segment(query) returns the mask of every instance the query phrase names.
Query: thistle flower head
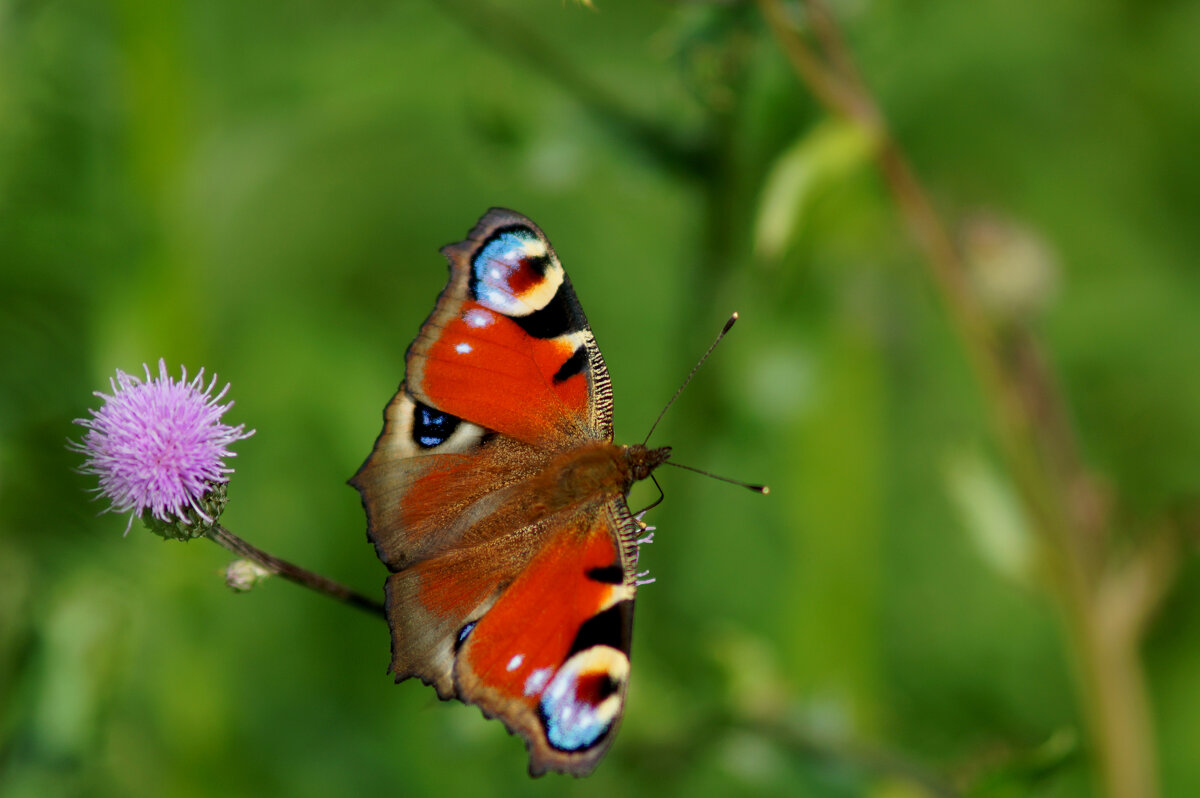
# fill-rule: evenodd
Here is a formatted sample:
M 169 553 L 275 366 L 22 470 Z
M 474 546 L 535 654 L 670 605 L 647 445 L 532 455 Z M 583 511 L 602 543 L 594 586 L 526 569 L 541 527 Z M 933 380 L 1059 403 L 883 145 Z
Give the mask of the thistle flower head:
M 74 420 L 88 430 L 80 442 L 71 442 L 70 448 L 87 456 L 81 471 L 99 476 L 98 493 L 108 499 L 111 512 L 131 512 L 127 534 L 135 516 L 141 516 L 153 530 L 165 536 L 189 537 L 201 534 L 215 522 L 224 504 L 224 485 L 233 469 L 226 467 L 223 458 L 235 456 L 228 448 L 234 442 L 254 434 L 242 425 L 232 427 L 219 421 L 233 403 L 220 404 L 229 389 L 228 383 L 215 395 L 216 376 L 204 388 L 203 369 L 189 382 L 184 368 L 177 382 L 168 375 L 165 361 L 160 359 L 157 377 L 153 377 L 145 364 L 145 381 L 119 370 L 110 382 L 112 394 L 94 393 L 104 401 L 99 410 L 89 410 L 91 418 Z M 162 527 L 174 527 L 170 535 Z

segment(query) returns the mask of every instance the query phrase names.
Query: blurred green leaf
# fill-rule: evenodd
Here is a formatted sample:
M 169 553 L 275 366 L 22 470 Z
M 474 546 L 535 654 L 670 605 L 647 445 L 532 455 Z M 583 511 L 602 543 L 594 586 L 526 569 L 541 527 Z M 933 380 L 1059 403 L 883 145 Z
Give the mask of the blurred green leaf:
M 812 205 L 824 187 L 845 178 L 847 174 L 863 167 L 873 155 L 876 147 L 874 136 L 863 126 L 847 120 L 825 119 L 801 136 L 777 157 L 765 177 L 755 221 L 755 250 L 758 255 L 771 260 L 778 260 L 802 232 Z
M 984 772 L 972 776 L 970 785 L 965 794 L 974 798 L 1016 798 L 1032 794 L 1080 755 L 1080 744 L 1077 733 L 1071 729 L 1061 729 L 1054 732 L 1045 742 L 1033 748 L 1000 754 L 996 763 L 982 766 Z
M 1021 506 L 1012 492 L 1011 487 L 991 463 L 974 451 L 962 451 L 946 457 L 944 469 L 948 492 L 976 549 L 985 562 L 1005 577 L 1023 585 L 1028 585 L 1034 573 L 1035 541 Z

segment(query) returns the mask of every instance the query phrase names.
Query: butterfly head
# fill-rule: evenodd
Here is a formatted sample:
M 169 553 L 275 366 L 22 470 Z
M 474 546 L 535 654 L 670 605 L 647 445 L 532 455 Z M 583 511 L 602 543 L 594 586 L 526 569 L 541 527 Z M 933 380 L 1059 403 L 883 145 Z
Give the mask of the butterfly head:
M 671 454 L 671 447 L 650 448 L 641 444 L 634 444 L 625 447 L 625 454 L 629 465 L 632 482 L 640 481 L 648 478 L 655 469 L 667 461 Z

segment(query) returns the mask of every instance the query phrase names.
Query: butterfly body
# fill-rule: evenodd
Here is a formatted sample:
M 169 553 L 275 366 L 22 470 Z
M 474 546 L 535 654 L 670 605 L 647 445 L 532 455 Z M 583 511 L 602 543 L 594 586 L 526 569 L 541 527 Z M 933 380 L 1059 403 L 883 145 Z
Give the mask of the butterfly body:
M 622 711 L 628 677 L 639 526 L 624 501 L 631 486 L 669 458 L 669 449 L 612 444 L 611 393 L 607 370 L 570 283 L 546 237 L 531 221 L 513 212 L 493 208 L 462 242 L 442 249 L 450 264 L 450 280 L 406 356 L 406 378 L 385 410 L 384 429 L 352 484 L 360 491 L 368 518 L 368 536 L 391 573 L 386 584 L 388 621 L 392 634 L 392 672 L 398 681 L 414 676 L 435 687 L 440 697 L 473 703 L 527 741 L 532 775 L 552 770 L 582 775 L 591 771 L 612 741 Z

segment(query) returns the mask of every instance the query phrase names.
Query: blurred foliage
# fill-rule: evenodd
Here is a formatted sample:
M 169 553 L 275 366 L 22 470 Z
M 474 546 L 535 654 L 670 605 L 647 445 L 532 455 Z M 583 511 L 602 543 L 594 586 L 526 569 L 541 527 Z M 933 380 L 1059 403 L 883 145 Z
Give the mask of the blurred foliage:
M 870 143 L 844 139 L 799 85 L 752 4 L 597 0 L 595 10 L 559 1 L 294 3 L 0 0 L 0 796 L 517 795 L 1091 795 L 1089 753 L 1062 627 L 1028 573 L 1029 553 L 963 355 L 870 161 Z M 354 492 L 344 484 L 370 450 L 409 343 L 445 280 L 439 245 L 458 240 L 492 204 L 526 212 L 546 230 L 568 269 L 613 373 L 619 442 L 636 442 L 730 309 L 744 319 L 654 436 L 682 462 L 773 486 L 766 499 L 677 472 L 662 475 L 667 500 L 650 516 L 660 532 L 641 560 L 658 579 L 639 598 L 631 695 L 617 744 L 590 779 L 527 779 L 522 745 L 470 707 L 438 704 L 428 687 L 389 683 L 387 629 L 377 620 L 275 580 L 238 596 L 221 584 L 230 557 L 209 542 L 165 543 L 98 511 L 65 441 L 116 367 L 136 373 L 144 361 L 209 368 L 233 383 L 231 420 L 259 430 L 240 445 L 225 524 L 262 548 L 373 593 L 383 582 Z M 917 1 L 836 5 L 865 75 L 947 219 L 983 214 L 1035 241 L 1054 277 L 1024 281 L 1045 335 L 1087 457 L 1119 491 L 1118 525 L 1131 544 L 1160 516 L 1195 518 L 1200 469 L 1200 161 L 1194 143 L 1200 135 L 1200 3 L 1067 0 L 1039 3 Z M 1144 648 L 1164 795 L 1199 795 L 1200 567 L 1187 559 Z

